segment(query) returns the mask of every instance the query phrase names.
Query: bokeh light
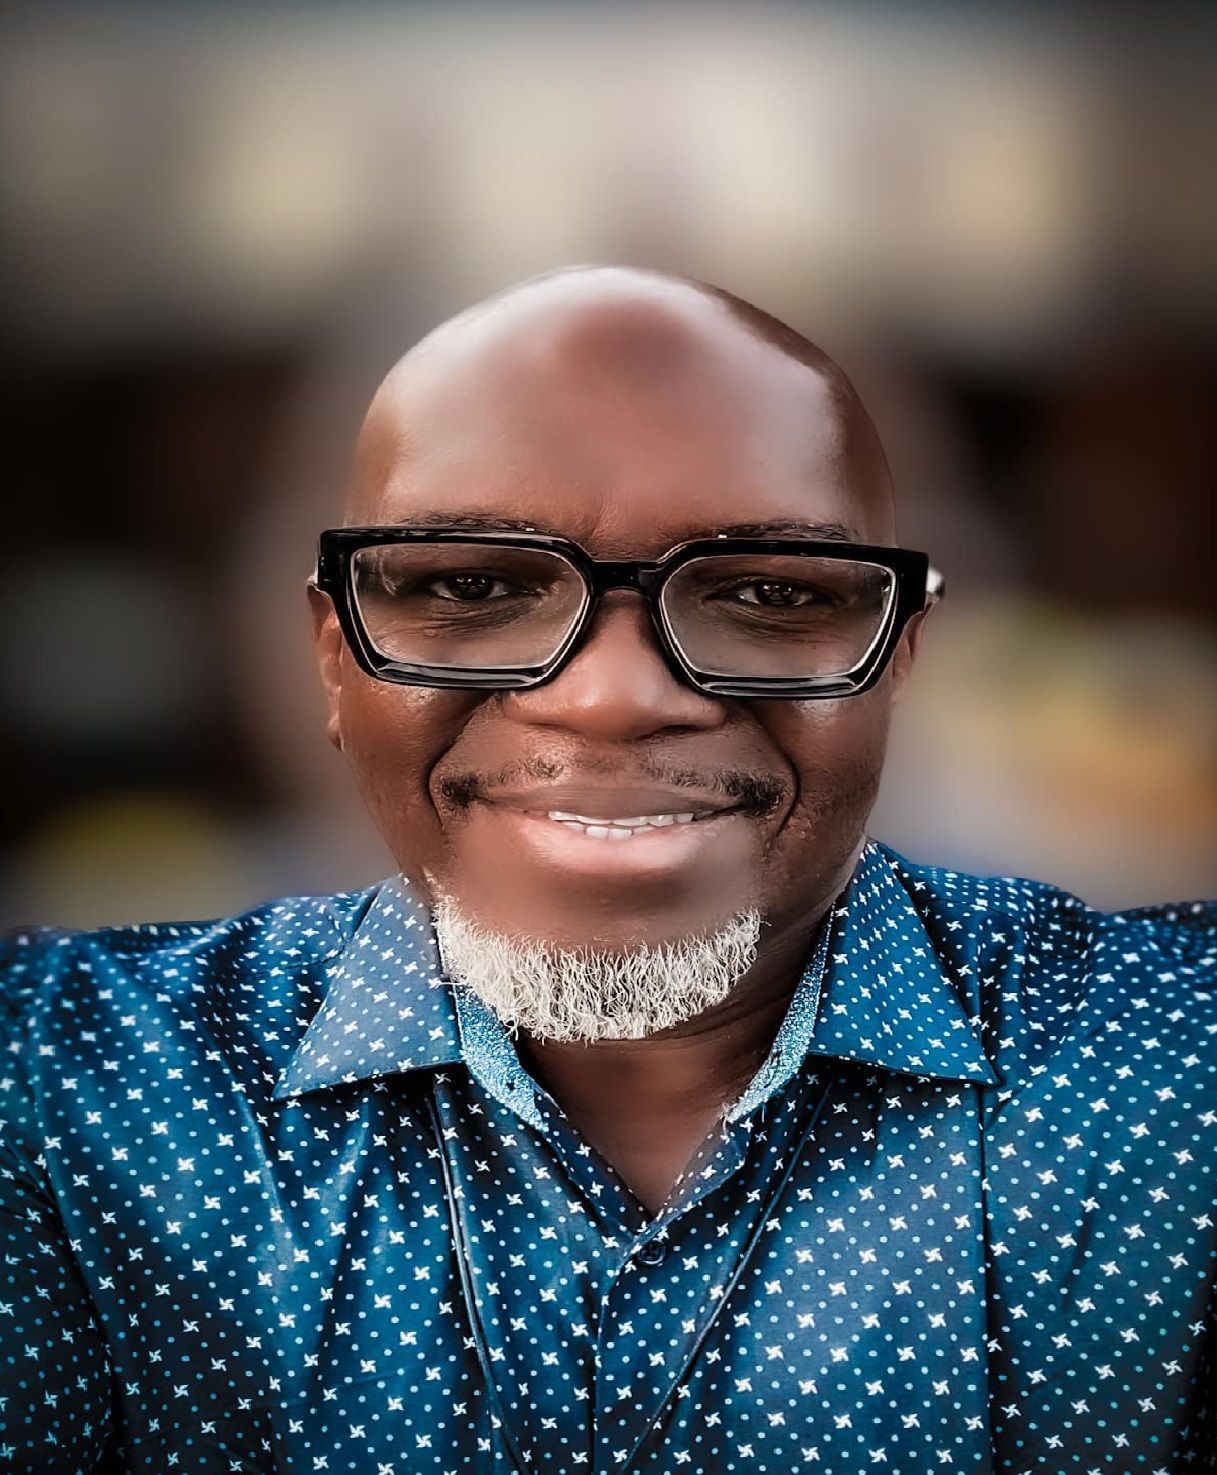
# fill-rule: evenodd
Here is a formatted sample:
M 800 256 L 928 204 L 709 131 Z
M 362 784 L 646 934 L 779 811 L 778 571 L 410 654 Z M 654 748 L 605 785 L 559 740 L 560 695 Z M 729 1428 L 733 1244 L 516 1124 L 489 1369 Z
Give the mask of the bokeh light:
M 395 355 L 446 314 L 514 280 L 574 261 L 628 261 L 714 280 L 790 320 L 842 360 L 875 411 L 902 495 L 901 541 L 928 549 L 949 580 L 902 708 L 873 832 L 920 860 L 1040 876 L 1110 906 L 1205 894 L 1217 888 L 1217 702 L 1212 491 L 1217 452 L 1211 409 L 1217 329 L 1217 23 L 1204 11 L 986 7 L 443 4 L 369 8 L 320 3 L 305 8 L 83 7 L 6 15 L 0 65 L 0 218 L 6 271 L 4 390 L 16 434 L 8 481 L 0 622 L 5 922 L 76 924 L 213 913 L 285 892 L 361 886 L 390 867 L 323 732 L 303 595 L 316 530 L 337 520 L 344 460 L 369 392 Z

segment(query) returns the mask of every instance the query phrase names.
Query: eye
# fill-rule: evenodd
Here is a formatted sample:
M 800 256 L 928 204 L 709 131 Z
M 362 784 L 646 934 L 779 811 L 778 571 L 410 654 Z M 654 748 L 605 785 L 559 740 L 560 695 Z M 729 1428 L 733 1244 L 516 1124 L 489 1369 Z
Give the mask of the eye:
M 759 605 L 772 608 L 799 607 L 817 603 L 832 603 L 831 599 L 823 592 L 802 584 L 781 580 L 753 580 L 737 585 L 728 595 L 742 603 Z
M 488 573 L 475 571 L 463 572 L 458 571 L 429 581 L 422 586 L 424 591 L 441 599 L 464 602 L 484 602 L 493 598 L 499 598 L 520 592 L 504 580 Z

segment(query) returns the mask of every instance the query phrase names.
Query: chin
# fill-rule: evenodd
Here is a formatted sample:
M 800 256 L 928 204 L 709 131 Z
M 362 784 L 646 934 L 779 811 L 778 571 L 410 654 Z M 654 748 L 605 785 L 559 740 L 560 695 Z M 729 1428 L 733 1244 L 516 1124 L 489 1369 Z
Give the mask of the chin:
M 757 909 L 755 897 L 746 894 L 707 896 L 670 902 L 662 897 L 619 899 L 593 895 L 535 896 L 488 894 L 478 889 L 441 887 L 437 893 L 448 897 L 481 926 L 505 937 L 567 949 L 618 952 L 657 947 L 716 932 L 732 917 Z
M 509 828 L 495 815 L 493 834 L 489 821 L 479 826 L 487 834 L 456 834 L 442 865 L 428 878 L 431 894 L 451 897 L 467 915 L 497 934 L 570 948 L 620 950 L 661 944 L 716 931 L 725 920 L 749 911 L 767 912 L 758 884 L 772 871 L 766 863 L 764 836 L 755 823 L 728 820 L 618 843 L 572 835 L 561 826 L 524 820 Z

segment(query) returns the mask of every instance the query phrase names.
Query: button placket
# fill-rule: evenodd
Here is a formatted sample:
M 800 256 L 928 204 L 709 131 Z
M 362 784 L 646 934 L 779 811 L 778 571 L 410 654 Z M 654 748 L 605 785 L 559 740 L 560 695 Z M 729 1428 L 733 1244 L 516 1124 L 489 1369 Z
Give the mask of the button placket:
M 731 1124 L 712 1163 L 721 1165 L 711 1178 L 700 1181 L 694 1194 L 676 1204 L 658 1237 L 647 1240 L 628 1257 L 606 1297 L 596 1358 L 597 1386 L 596 1456 L 605 1470 L 626 1471 L 653 1438 L 736 1285 L 755 1254 L 766 1224 L 771 1222 L 827 1095 L 827 1086 L 802 1081 L 787 1103 L 792 1117 L 776 1126 L 770 1102 L 763 1111 L 767 1130 L 756 1132 L 750 1155 L 745 1149 L 750 1124 Z M 697 1250 L 695 1206 L 713 1215 L 715 1190 L 735 1190 L 720 1219 L 723 1229 Z M 751 1184 L 766 1185 L 765 1192 L 745 1193 L 746 1187 L 722 1172 L 721 1162 L 741 1164 Z M 666 1243 L 666 1253 L 658 1266 L 649 1267 L 641 1251 Z
M 499 1185 L 487 1178 L 491 1157 L 477 1140 L 463 1140 L 453 1127 L 463 1120 L 467 1139 L 474 1109 L 488 1105 L 472 1077 L 440 1082 L 434 1095 L 441 1147 L 452 1185 L 450 1214 L 457 1253 L 466 1268 L 462 1284 L 474 1347 L 500 1423 L 501 1438 L 519 1471 L 566 1469 L 573 1453 L 590 1454 L 578 1433 L 561 1415 L 567 1388 L 592 1385 L 591 1338 L 600 1286 L 606 1273 L 602 1236 L 589 1217 L 574 1213 L 559 1165 L 543 1140 L 519 1138 L 511 1164 L 501 1162 L 500 1171 L 513 1166 L 521 1207 L 526 1193 L 533 1211 L 526 1216 L 502 1218 L 497 1207 Z M 529 1252 L 530 1225 L 537 1221 L 548 1231 Z M 486 1129 L 500 1136 L 507 1124 L 502 1117 Z

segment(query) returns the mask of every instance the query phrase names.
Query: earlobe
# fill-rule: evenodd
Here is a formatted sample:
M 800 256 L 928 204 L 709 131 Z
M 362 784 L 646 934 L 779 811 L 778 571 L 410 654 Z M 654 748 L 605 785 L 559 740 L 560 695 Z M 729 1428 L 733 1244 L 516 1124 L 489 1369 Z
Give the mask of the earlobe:
M 339 752 L 343 749 L 340 712 L 341 702 L 341 665 L 343 638 L 333 606 L 328 597 L 310 583 L 308 593 L 318 665 L 326 698 L 328 711 L 326 729 L 327 738 Z
M 907 664 L 911 666 L 917 655 L 919 648 L 927 616 L 929 610 L 923 610 L 910 618 L 904 633 L 904 640 L 907 646 Z

